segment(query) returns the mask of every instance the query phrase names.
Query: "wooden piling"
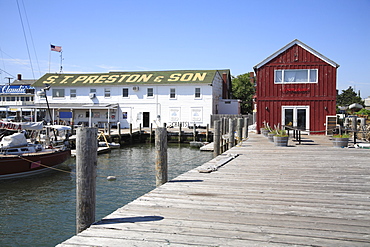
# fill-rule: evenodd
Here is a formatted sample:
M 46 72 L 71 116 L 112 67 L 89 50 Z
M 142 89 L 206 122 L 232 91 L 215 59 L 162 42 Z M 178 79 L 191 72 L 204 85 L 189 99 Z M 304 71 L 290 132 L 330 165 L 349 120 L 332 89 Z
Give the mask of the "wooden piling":
M 152 143 L 152 142 L 153 138 L 152 140 L 153 136 L 153 123 L 151 123 L 150 126 L 150 141 L 148 142 Z
M 107 128 L 109 139 L 111 139 L 111 124 L 109 123 L 107 123 Z
M 235 134 L 234 121 L 231 117 L 229 120 L 229 142 L 228 149 L 229 149 L 235 146 Z
M 180 122 L 179 127 L 178 142 L 181 143 L 182 141 L 182 125 Z
M 193 140 L 195 143 L 196 139 L 196 124 L 194 124 L 193 127 Z
M 118 133 L 119 143 L 121 144 L 122 139 L 121 132 L 121 125 L 119 121 L 117 124 Z
M 89 227 L 95 220 L 96 191 L 96 184 L 97 152 L 98 147 L 97 142 L 98 128 L 82 127 L 77 129 L 76 144 L 76 230 L 78 234 Z
M 168 177 L 167 172 L 168 174 L 167 161 L 167 131 L 165 127 L 157 127 L 155 133 L 155 151 L 156 155 L 155 159 L 156 179 L 156 186 L 158 187 L 167 182 L 168 181 Z
M 220 128 L 221 122 L 220 120 L 216 120 L 215 122 L 214 120 L 214 132 L 213 137 L 214 147 L 213 156 L 215 157 L 221 154 L 220 149 L 221 151 L 221 130 Z
M 243 139 L 247 139 L 248 137 L 248 117 L 245 117 L 244 119 L 243 134 Z
M 132 130 L 132 123 L 130 123 L 129 131 L 130 137 L 130 144 L 134 143 L 133 142 L 133 137 L 132 133 L 133 135 Z
M 243 124 L 243 120 L 242 118 L 238 118 L 237 121 L 237 143 L 241 143 L 242 141 L 242 136 Z
M 206 142 L 209 142 L 209 124 L 207 124 L 206 129 Z

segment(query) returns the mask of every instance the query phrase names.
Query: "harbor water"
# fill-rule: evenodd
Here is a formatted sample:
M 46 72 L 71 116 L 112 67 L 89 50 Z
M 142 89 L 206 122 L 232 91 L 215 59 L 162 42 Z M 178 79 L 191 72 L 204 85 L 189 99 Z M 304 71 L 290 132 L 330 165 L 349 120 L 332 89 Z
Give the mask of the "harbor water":
M 76 201 L 75 158 L 71 158 L 59 167 L 66 172 L 53 171 L 40 175 L 20 179 L 0 180 L 0 246 L 54 246 L 75 235 L 76 231 Z M 120 149 L 113 149 L 111 153 L 98 155 L 96 203 L 96 221 L 155 188 L 155 146 L 150 144 L 137 145 L 124 147 Z M 185 172 L 203 164 L 212 159 L 212 152 L 201 152 L 196 148 L 192 148 L 187 144 L 168 144 L 168 178 L 172 179 Z M 107 176 L 117 176 L 117 181 L 107 181 Z

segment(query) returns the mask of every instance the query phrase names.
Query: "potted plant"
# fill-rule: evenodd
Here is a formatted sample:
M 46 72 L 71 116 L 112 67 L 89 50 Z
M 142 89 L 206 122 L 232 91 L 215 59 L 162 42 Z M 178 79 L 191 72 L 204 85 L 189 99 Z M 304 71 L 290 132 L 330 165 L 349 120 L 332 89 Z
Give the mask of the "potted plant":
M 349 141 L 350 135 L 346 134 L 336 134 L 338 135 L 333 135 L 333 146 L 336 147 L 341 148 L 348 147 L 348 143 Z
M 276 129 L 276 135 L 273 136 L 275 146 L 288 146 L 288 140 L 289 138 L 286 132 L 286 130 L 282 129 Z
M 273 137 L 277 134 L 277 130 L 270 130 L 268 133 L 268 139 L 270 142 L 274 142 L 274 141 Z
M 265 121 L 264 120 L 263 124 L 260 129 L 261 130 L 261 134 L 262 134 L 267 137 L 268 136 L 269 128 L 268 123 L 267 125 Z

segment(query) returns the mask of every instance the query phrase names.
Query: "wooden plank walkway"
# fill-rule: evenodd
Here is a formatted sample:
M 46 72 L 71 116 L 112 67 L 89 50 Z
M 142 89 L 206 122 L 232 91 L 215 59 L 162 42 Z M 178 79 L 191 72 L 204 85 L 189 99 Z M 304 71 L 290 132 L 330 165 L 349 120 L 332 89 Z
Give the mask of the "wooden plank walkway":
M 305 136 L 301 145 L 296 145 L 291 140 L 288 147 L 276 147 L 261 135 L 251 134 L 248 140 L 226 152 L 228 154 L 238 154 L 238 156 L 211 173 L 200 173 L 195 168 L 119 209 L 81 233 L 58 245 L 60 247 L 81 246 L 239 246 L 370 246 L 370 151 L 365 149 L 345 148 L 334 148 L 327 137 Z M 218 157 L 201 167 L 217 164 Z

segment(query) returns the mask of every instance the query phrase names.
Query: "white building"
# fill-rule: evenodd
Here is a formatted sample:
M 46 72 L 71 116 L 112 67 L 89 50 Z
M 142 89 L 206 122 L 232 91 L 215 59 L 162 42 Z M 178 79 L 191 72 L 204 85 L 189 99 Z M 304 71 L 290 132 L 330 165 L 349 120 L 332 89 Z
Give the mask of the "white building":
M 114 126 L 120 123 L 121 128 L 128 128 L 131 123 L 133 128 L 153 126 L 161 126 L 165 123 L 169 126 L 177 126 L 180 122 L 184 127 L 190 125 L 205 126 L 210 123 L 212 114 L 240 114 L 240 100 L 230 99 L 231 81 L 230 70 L 187 70 L 185 71 L 156 71 L 134 72 L 114 72 L 94 74 L 46 74 L 32 85 L 38 92 L 50 84 L 50 89 L 46 91 L 47 99 L 40 94 L 35 96 L 35 108 L 46 108 L 46 102 L 50 107 L 53 121 L 67 121 L 88 126 L 94 126 L 103 127 L 105 123 Z M 45 119 L 50 119 L 46 113 Z

